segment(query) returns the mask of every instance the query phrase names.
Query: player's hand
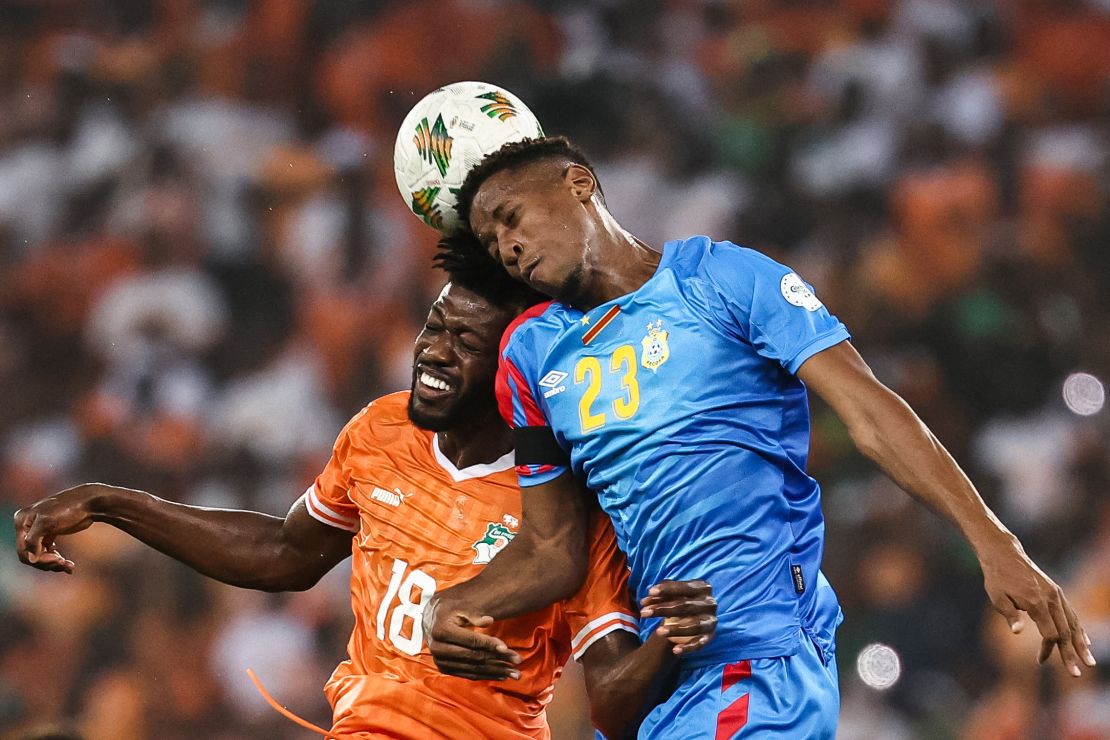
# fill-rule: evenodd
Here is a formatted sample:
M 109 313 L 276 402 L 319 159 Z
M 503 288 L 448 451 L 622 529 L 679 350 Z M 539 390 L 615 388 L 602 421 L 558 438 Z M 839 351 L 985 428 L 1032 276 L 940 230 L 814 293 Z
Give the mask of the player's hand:
M 437 595 L 428 603 L 423 614 L 424 635 L 433 658 L 441 672 L 472 680 L 495 680 L 516 679 L 521 676 L 517 667 L 521 660 L 520 656 L 498 638 L 478 632 L 475 628 L 487 627 L 494 622 L 492 617 L 475 613 L 442 600 Z
M 93 486 L 85 484 L 61 492 L 16 512 L 14 519 L 17 553 L 22 562 L 38 569 L 48 571 L 72 573 L 75 567 L 74 562 L 64 557 L 55 546 L 55 537 L 83 531 L 93 523 L 90 501 Z
M 710 584 L 702 580 L 677 581 L 665 580 L 650 588 L 647 596 L 641 600 L 641 618 L 664 617 L 663 621 L 655 632 L 658 636 L 665 637 L 673 643 L 672 652 L 678 656 L 701 649 L 713 638 L 717 624 L 717 602 L 713 596 Z
M 1034 621 L 1043 639 L 1037 660 L 1042 664 L 1057 650 L 1064 665 L 1073 676 L 1081 676 L 1081 662 L 1092 667 L 1097 663 L 1090 649 L 1091 642 L 1061 588 L 1033 563 L 1016 539 L 1008 540 L 981 554 L 981 564 L 984 574 L 984 585 L 992 604 L 1006 619 L 1015 634 L 1024 630 L 1026 614 Z

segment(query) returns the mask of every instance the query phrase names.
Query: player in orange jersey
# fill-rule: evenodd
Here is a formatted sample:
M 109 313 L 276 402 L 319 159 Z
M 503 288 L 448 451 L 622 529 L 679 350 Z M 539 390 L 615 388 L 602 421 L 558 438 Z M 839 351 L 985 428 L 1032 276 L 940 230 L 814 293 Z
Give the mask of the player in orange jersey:
M 571 654 L 583 664 L 594 723 L 611 738 L 633 732 L 680 654 L 703 647 L 715 630 L 715 603 L 704 581 L 660 583 L 659 604 L 676 618 L 641 646 L 626 587 L 627 570 L 607 517 L 597 511 L 590 532 L 588 578 L 572 598 L 514 620 L 470 625 L 498 639 L 503 660 L 468 665 L 461 656 L 458 673 L 477 682 L 440 673 L 423 644 L 422 610 L 435 592 L 470 579 L 516 535 L 521 517 L 521 499 L 514 475 L 510 433 L 498 414 L 493 391 L 500 334 L 530 295 L 503 282 L 457 276 L 432 307 L 416 346 L 412 390 L 379 398 L 352 419 L 338 437 L 330 463 L 283 519 L 253 512 L 205 509 L 169 502 L 140 491 L 89 483 L 52 496 L 15 514 L 19 558 L 39 569 L 73 573 L 74 565 L 57 551 L 55 537 L 80 531 L 97 521 L 107 522 L 206 575 L 237 586 L 274 591 L 306 589 L 346 556 L 353 555 L 352 593 L 355 627 L 348 646 L 350 658 L 338 667 L 324 690 L 335 711 L 330 737 L 548 738 L 544 708 L 562 666 Z

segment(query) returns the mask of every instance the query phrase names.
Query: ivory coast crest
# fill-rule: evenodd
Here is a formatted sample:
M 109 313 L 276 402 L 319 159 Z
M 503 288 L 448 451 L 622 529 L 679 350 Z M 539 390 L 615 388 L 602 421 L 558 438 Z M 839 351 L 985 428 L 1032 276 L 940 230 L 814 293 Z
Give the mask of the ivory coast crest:
M 487 564 L 515 537 L 515 533 L 508 526 L 514 519 L 506 515 L 507 522 L 489 522 L 484 537 L 471 545 L 477 554 L 472 564 Z
M 668 332 L 662 328 L 662 319 L 647 324 L 647 334 L 642 340 L 641 366 L 654 372 L 669 358 Z

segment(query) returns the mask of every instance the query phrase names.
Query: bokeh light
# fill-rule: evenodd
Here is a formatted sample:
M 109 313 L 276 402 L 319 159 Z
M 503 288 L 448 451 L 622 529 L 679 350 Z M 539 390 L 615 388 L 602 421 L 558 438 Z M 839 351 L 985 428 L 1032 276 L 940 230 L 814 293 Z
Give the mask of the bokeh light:
M 1101 381 L 1091 374 L 1079 372 L 1070 375 L 1064 380 L 1062 392 L 1064 401 L 1069 410 L 1081 416 L 1089 416 L 1097 413 L 1103 408 L 1105 401 L 1105 390 Z
M 863 648 L 857 657 L 856 666 L 859 677 L 868 687 L 881 691 L 891 688 L 899 679 L 901 675 L 901 661 L 896 651 L 889 646 L 881 643 L 872 643 Z

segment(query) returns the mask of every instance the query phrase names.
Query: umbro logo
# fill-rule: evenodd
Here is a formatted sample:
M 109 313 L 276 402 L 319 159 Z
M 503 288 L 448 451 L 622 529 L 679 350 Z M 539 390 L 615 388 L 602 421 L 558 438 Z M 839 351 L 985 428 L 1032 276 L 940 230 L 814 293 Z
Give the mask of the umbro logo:
M 540 386 L 547 389 L 543 394 L 544 398 L 548 398 L 566 390 L 566 386 L 561 383 L 568 377 L 567 373 L 555 370 L 552 370 L 543 377 L 539 382 Z
M 558 386 L 568 377 L 567 373 L 554 370 L 545 375 L 539 382 L 539 385 L 546 388 L 554 388 Z
M 393 507 L 399 507 L 404 503 L 405 499 L 412 495 L 411 493 L 403 493 L 398 487 L 390 491 L 377 487 L 372 489 L 371 498 L 372 499 Z

